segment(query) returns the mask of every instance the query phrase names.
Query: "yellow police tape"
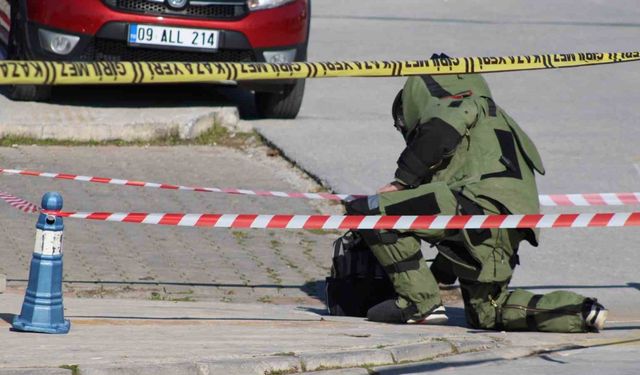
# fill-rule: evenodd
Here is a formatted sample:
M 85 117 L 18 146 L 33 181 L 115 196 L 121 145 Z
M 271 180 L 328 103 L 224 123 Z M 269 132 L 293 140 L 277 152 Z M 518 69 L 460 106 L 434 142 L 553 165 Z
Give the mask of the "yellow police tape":
M 341 77 L 394 77 L 398 76 L 485 73 L 564 68 L 627 62 L 640 60 L 640 52 L 618 52 L 614 53 L 581 53 L 494 57 L 471 57 L 406 61 L 318 62 L 302 62 L 275 64 L 269 63 L 173 62 L 62 62 L 40 61 L 0 61 L 0 84 L 43 84 L 50 85 L 81 84 L 133 84 L 156 83 L 233 81 Z

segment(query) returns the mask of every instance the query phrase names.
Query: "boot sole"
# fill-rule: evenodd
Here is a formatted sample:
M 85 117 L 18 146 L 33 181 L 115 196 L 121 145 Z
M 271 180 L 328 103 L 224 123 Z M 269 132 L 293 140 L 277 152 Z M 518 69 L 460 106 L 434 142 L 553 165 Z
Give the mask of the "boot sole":
M 427 316 L 427 317 L 417 321 L 411 320 L 407 321 L 407 324 L 414 324 L 435 325 L 439 325 L 446 324 L 448 321 L 448 317 L 445 315 L 439 314 L 437 315 L 433 315 Z
M 594 322 L 592 323 L 594 328 L 598 331 L 600 331 L 604 328 L 608 315 L 608 310 L 604 309 L 606 310 L 601 310 L 598 314 Z

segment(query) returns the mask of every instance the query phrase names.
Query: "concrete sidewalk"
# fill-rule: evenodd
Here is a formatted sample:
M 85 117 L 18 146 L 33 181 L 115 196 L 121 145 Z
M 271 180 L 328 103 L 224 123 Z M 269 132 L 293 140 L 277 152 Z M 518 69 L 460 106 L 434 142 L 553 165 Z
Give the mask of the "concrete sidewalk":
M 70 220 L 65 220 L 64 269 L 65 293 L 70 296 L 89 298 L 116 298 L 292 304 L 321 306 L 322 284 L 331 264 L 332 244 L 338 232 L 275 230 L 227 230 L 169 227 Z M 21 146 L 14 148 L 0 148 L 0 164 L 4 168 L 43 170 L 200 186 L 231 187 L 285 191 L 312 191 L 318 187 L 281 159 L 267 156 L 268 148 L 255 145 L 244 150 L 221 147 L 191 146 L 166 147 L 59 147 Z M 315 214 L 320 207 L 324 212 L 339 212 L 340 206 L 322 208 L 316 202 L 300 199 L 265 198 L 246 196 L 126 187 L 20 176 L 0 175 L 3 190 L 37 203 L 46 191 L 58 191 L 64 196 L 64 209 L 87 211 L 250 213 L 286 213 Z M 24 214 L 1 202 L 0 211 L 0 235 L 5 239 L 0 245 L 0 274 L 7 275 L 7 289 L 25 286 L 34 241 L 36 216 Z
M 142 374 L 278 374 L 331 369 L 351 369 L 341 374 L 367 374 L 366 370 L 379 366 L 409 363 L 465 353 L 492 350 L 487 354 L 492 360 L 524 357 L 543 350 L 590 345 L 638 338 L 632 329 L 613 329 L 601 334 L 570 335 L 531 333 L 507 333 L 468 330 L 465 326 L 461 308 L 448 308 L 452 319 L 449 326 L 421 326 L 378 324 L 357 318 L 340 318 L 320 315 L 321 311 L 290 306 L 258 304 L 234 304 L 215 302 L 184 302 L 65 298 L 66 317 L 71 320 L 71 332 L 65 335 L 34 334 L 10 331 L 9 327 L 14 314 L 19 313 L 23 295 L 10 291 L 0 296 L 0 340 L 3 344 L 0 359 L 0 374 L 73 374 L 91 375 Z
M 20 311 L 34 242 L 35 215 L 26 215 L 2 203 L 0 210 L 2 242 L 0 246 L 0 272 L 8 276 L 7 292 L 0 294 L 0 375 L 53 374 L 75 375 L 98 374 L 190 374 L 279 374 L 340 368 L 340 374 L 366 374 L 377 366 L 398 365 L 461 353 L 490 351 L 490 359 L 522 357 L 548 349 L 638 338 L 638 325 L 612 311 L 613 328 L 601 334 L 575 335 L 473 331 L 464 326 L 464 314 L 459 303 L 446 303 L 451 324 L 441 327 L 375 324 L 361 319 L 324 316 L 323 281 L 329 270 L 332 243 L 338 232 L 291 231 L 207 230 L 65 220 L 64 267 L 65 313 L 73 325 L 67 336 L 10 332 L 10 323 Z M 231 149 L 222 147 L 21 147 L 0 149 L 1 167 L 138 179 L 147 181 L 285 191 L 310 191 L 318 188 L 279 158 L 269 157 L 264 146 Z M 340 211 L 340 207 L 302 200 L 187 193 L 2 175 L 3 188 L 36 203 L 45 191 L 61 191 L 68 210 L 143 211 L 245 213 L 311 213 Z
M 232 128 L 238 123 L 238 110 L 219 94 L 214 86 L 206 85 L 156 85 L 152 87 L 145 86 L 129 87 L 55 87 L 52 101 L 48 103 L 12 101 L 0 94 L 0 137 L 15 136 L 44 139 L 91 141 L 124 140 L 124 141 L 147 140 L 174 135 L 178 135 L 180 139 L 193 139 L 215 124 Z
M 98 299 L 65 299 L 66 317 L 71 319 L 72 329 L 68 335 L 29 334 L 9 330 L 13 312 L 19 314 L 23 296 L 16 293 L 7 293 L 0 296 L 1 315 L 0 340 L 3 344 L 0 374 L 5 374 L 7 369 L 36 368 L 58 369 L 62 366 L 78 366 L 81 374 L 131 374 L 135 373 L 190 374 L 269 373 L 360 366 L 370 366 L 420 360 L 461 352 L 474 351 L 495 347 L 499 340 L 483 334 L 471 334 L 461 327 L 423 327 L 376 324 L 354 318 L 333 318 L 295 307 L 260 304 L 244 304 Z

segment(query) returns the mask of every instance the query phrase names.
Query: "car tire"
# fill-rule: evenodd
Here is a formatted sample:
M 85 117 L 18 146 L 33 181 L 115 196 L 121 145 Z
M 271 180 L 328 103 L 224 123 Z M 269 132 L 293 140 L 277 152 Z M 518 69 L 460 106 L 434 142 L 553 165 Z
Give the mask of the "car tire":
M 256 92 L 255 96 L 256 106 L 259 115 L 264 118 L 285 119 L 295 119 L 299 112 L 303 100 L 305 85 L 305 80 L 301 79 L 290 85 L 286 85 L 281 92 Z
M 49 100 L 51 96 L 51 86 L 33 85 L 14 85 L 9 88 L 8 96 L 11 100 L 16 101 L 33 101 L 40 102 Z
M 12 6 L 12 23 L 8 46 L 8 60 L 31 60 L 31 55 L 27 52 L 28 48 L 26 38 L 26 32 L 24 29 L 24 17 L 17 7 L 17 3 Z M 11 100 L 18 101 L 46 101 L 51 98 L 52 87 L 43 85 L 12 85 L 8 87 L 7 95 Z

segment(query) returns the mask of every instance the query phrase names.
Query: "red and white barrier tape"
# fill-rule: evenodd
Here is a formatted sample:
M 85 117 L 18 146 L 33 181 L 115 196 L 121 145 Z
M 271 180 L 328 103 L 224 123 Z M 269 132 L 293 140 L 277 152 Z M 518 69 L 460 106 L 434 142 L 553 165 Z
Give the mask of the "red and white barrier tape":
M 28 213 L 34 213 L 40 211 L 39 206 L 23 199 L 10 194 L 5 192 L 0 192 L 0 199 L 4 200 L 7 203 L 11 206 L 23 212 Z
M 291 215 L 214 214 L 156 213 L 71 212 L 42 210 L 43 213 L 62 217 L 102 221 L 194 227 L 273 229 L 406 229 L 477 229 L 500 228 L 550 228 L 619 227 L 640 226 L 640 212 L 624 213 L 544 214 L 520 215 L 465 215 L 449 216 L 445 215 L 399 216 Z M 28 201 L 5 192 L 0 192 L 0 198 L 13 207 L 27 213 L 34 213 L 41 210 L 38 206 Z
M 640 193 L 593 193 L 591 194 L 572 194 L 550 195 L 540 195 L 539 197 L 541 205 L 546 206 L 611 206 L 634 205 L 640 204 Z
M 273 191 L 261 191 L 242 189 L 227 189 L 212 187 L 197 187 L 120 179 L 69 174 L 43 172 L 26 170 L 4 169 L 0 168 L 0 173 L 51 178 L 106 184 L 110 184 L 139 187 L 202 192 L 209 192 L 246 195 L 282 197 L 287 198 L 299 198 L 343 201 L 365 196 L 361 195 L 318 193 L 285 192 Z M 542 206 L 611 206 L 634 205 L 640 204 L 640 193 L 607 193 L 539 195 L 539 199 Z
M 44 213 L 63 217 L 103 221 L 190 227 L 239 228 L 270 229 L 404 229 L 474 229 L 497 228 L 550 228 L 619 227 L 640 226 L 640 212 L 624 213 L 547 214 L 527 215 L 495 215 L 423 216 L 355 216 L 333 215 L 261 215 L 239 214 L 196 214 L 174 213 L 130 213 L 42 211 Z
M 26 170 L 4 169 L 0 168 L 0 173 L 7 174 L 11 174 L 69 180 L 96 183 L 109 184 L 138 187 L 201 192 L 208 192 L 232 194 L 262 196 L 272 196 L 276 197 L 333 200 L 341 201 L 359 197 L 341 194 L 319 193 L 305 193 L 270 191 L 260 191 L 241 189 L 230 189 L 211 187 L 197 187 L 178 185 L 120 179 L 69 174 L 34 171 Z

